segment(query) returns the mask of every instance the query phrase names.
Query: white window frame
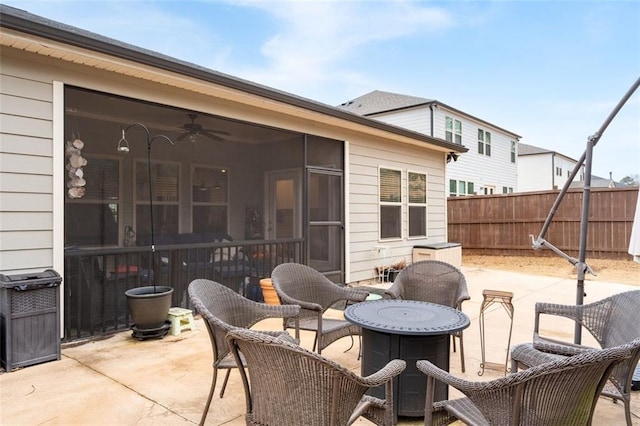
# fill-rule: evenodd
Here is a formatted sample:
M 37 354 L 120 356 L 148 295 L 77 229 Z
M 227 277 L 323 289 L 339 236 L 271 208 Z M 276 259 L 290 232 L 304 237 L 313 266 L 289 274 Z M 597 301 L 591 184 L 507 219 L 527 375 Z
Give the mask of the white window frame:
M 491 132 L 478 128 L 478 153 L 487 156 L 491 157 Z
M 516 161 L 517 154 L 516 153 L 516 141 L 511 141 L 511 163 L 515 163 Z
M 445 116 L 445 139 L 449 142 L 457 144 L 462 146 L 462 121 L 449 116 Z
M 475 186 L 474 182 L 470 181 L 465 181 L 453 179 L 449 179 L 449 196 L 471 196 L 475 195 Z M 463 193 L 459 192 L 460 183 L 464 184 L 465 192 Z M 455 182 L 456 191 L 454 192 L 451 191 L 451 183 Z M 468 188 L 471 186 L 471 190 Z
M 226 174 L 225 184 L 226 186 L 225 191 L 226 197 L 225 201 L 210 201 L 206 202 L 202 201 L 195 201 L 193 198 L 193 194 L 190 194 L 191 199 L 190 218 L 189 218 L 191 226 L 192 232 L 195 232 L 193 227 L 194 225 L 194 207 L 212 207 L 221 206 L 226 207 L 226 222 L 225 226 L 227 234 L 229 232 L 230 220 L 230 205 L 229 201 L 230 173 L 229 168 L 225 167 L 196 164 L 191 167 L 190 180 L 190 184 L 189 188 L 193 191 L 193 187 L 198 185 L 199 182 L 194 181 L 196 169 L 205 169 L 218 171 L 221 173 Z
M 415 239 L 428 237 L 428 173 L 423 170 L 407 170 L 407 187 L 406 191 L 407 197 L 407 239 Z M 420 175 L 424 176 L 425 192 L 425 197 L 424 202 L 419 203 L 415 202 L 411 202 L 411 192 L 409 186 L 411 181 L 410 176 L 412 174 Z M 424 208 L 424 217 L 425 221 L 424 226 L 424 234 L 418 235 L 411 235 L 411 231 L 410 226 L 411 222 L 410 217 L 410 212 L 412 207 Z
M 402 183 L 404 178 L 403 170 L 397 167 L 383 166 L 379 166 L 378 169 L 377 183 L 378 189 L 378 237 L 379 241 L 395 241 L 402 240 L 403 236 L 403 225 L 402 221 L 404 212 L 403 209 L 403 187 Z M 400 192 L 399 202 L 391 201 L 381 201 L 381 178 L 382 170 L 387 170 L 397 172 L 400 174 L 400 182 L 399 186 Z M 386 206 L 400 207 L 398 220 L 400 224 L 399 229 L 399 235 L 390 237 L 382 237 L 382 208 Z

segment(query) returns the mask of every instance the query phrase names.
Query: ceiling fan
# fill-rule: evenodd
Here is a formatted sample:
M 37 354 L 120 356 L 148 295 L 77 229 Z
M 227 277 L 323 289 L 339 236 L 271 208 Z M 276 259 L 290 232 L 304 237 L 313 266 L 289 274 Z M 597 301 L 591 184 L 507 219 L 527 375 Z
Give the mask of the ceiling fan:
M 229 133 L 222 131 L 218 131 L 210 129 L 203 128 L 200 124 L 195 122 L 195 120 L 198 116 L 195 114 L 188 114 L 191 122 L 183 124 L 180 128 L 186 131 L 179 135 L 176 140 L 181 141 L 187 138 L 194 143 L 198 135 L 204 136 L 216 141 L 222 141 L 226 139 L 217 135 L 229 135 Z

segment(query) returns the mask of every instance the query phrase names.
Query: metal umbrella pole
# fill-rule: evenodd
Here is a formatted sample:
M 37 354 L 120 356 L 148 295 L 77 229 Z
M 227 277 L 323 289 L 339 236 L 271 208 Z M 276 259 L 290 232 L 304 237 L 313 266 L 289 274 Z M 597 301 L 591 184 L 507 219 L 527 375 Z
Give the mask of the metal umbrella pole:
M 593 149 L 606 129 L 624 105 L 640 85 L 639 77 L 621 99 L 603 123 L 596 133 L 588 137 L 586 150 L 578 161 L 568 179 L 553 204 L 538 237 L 530 236 L 532 240 L 532 248 L 535 250 L 547 248 L 569 261 L 577 270 L 577 284 L 576 305 L 582 305 L 584 297 L 584 279 L 586 272 L 596 275 L 586 262 L 586 252 L 591 184 L 591 173 Z M 571 183 L 584 163 L 585 167 L 585 177 L 584 181 L 580 231 L 579 254 L 578 259 L 571 257 L 544 239 L 546 235 L 557 210 Z M 581 344 L 581 326 L 577 322 L 575 326 L 574 343 Z

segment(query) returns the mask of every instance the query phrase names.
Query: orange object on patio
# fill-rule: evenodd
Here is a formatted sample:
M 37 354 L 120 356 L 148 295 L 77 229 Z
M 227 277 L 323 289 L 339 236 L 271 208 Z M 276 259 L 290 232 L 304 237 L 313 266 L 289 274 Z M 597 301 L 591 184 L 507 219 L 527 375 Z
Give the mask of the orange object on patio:
M 271 278 L 264 278 L 260 280 L 260 286 L 262 290 L 264 301 L 266 304 L 275 305 L 281 305 L 280 300 L 278 296 L 273 287 Z

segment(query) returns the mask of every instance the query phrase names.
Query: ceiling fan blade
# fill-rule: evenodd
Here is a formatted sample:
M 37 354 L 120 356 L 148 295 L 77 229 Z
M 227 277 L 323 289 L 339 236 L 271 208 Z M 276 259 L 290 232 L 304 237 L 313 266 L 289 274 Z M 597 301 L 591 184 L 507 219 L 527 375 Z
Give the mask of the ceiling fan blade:
M 209 131 L 207 130 L 202 130 L 198 133 L 213 140 L 220 142 L 220 141 L 224 141 L 225 139 L 219 136 L 215 135 Z
M 213 134 L 221 135 L 226 136 L 230 136 L 230 133 L 225 131 L 216 130 L 208 129 L 201 129 L 201 131 L 206 132 Z
M 179 135 L 176 139 L 177 142 L 179 142 L 185 139 L 190 134 L 188 131 L 187 133 L 183 133 Z

